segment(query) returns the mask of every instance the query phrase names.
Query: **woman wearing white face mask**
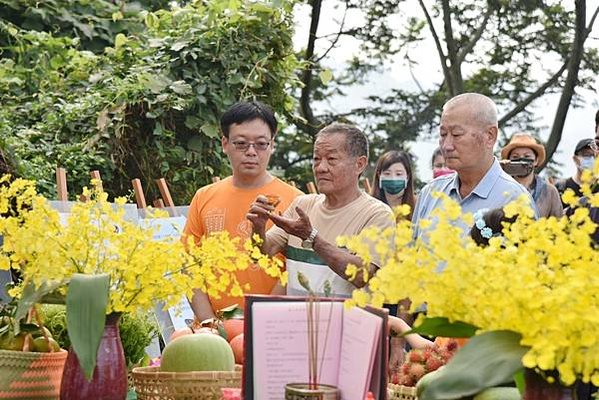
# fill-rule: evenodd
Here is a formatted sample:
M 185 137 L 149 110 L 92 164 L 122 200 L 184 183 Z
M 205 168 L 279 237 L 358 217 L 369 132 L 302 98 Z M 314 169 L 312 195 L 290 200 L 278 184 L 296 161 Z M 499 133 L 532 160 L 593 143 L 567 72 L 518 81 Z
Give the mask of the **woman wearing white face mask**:
M 379 158 L 376 165 L 372 192 L 372 196 L 382 201 L 393 208 L 405 204 L 409 205 L 412 211 L 415 204 L 415 199 L 412 175 L 411 157 L 405 151 L 388 151 Z M 411 219 L 411 212 L 407 218 Z

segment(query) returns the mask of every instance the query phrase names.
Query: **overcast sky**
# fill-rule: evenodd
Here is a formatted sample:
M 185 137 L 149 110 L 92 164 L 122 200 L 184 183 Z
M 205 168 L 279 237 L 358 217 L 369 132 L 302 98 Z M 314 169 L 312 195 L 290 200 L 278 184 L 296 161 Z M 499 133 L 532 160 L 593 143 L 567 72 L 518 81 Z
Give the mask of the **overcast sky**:
M 599 106 L 599 95 L 591 91 L 579 91 L 584 97 L 586 104 L 580 108 L 570 108 L 566 121 L 561 142 L 553 159 L 562 165 L 558 168 L 563 177 L 571 176 L 575 168 L 571 158 L 574 146 L 581 139 L 594 136 L 594 115 Z M 413 89 L 417 87 L 402 59 L 397 59 L 387 67 L 383 73 L 374 75 L 366 85 L 350 88 L 344 98 L 333 98 L 327 103 L 317 105 L 341 112 L 365 104 L 365 98 L 370 95 L 385 95 L 393 88 Z M 410 51 L 410 57 L 419 61 L 418 67 L 412 71 L 420 84 L 426 87 L 442 80 L 442 74 L 433 40 L 421 42 Z M 538 119 L 542 138 L 547 139 L 559 98 L 559 94 L 545 97 L 531 104 Z M 417 167 L 420 179 L 426 181 L 431 178 L 430 157 L 438 142 L 434 139 L 410 143 L 411 150 L 417 159 Z M 335 1 L 325 1 L 322 8 L 318 36 L 322 36 L 336 32 L 339 26 L 338 22 L 343 14 L 343 8 L 335 9 Z M 344 62 L 359 52 L 358 43 L 352 39 L 341 39 L 336 49 L 329 54 L 327 66 L 334 70 L 343 67 Z M 310 7 L 302 6 L 296 10 L 295 17 L 297 23 L 294 41 L 298 50 L 306 46 L 310 19 Z M 407 0 L 401 8 L 401 15 L 388 16 L 399 23 L 407 17 L 414 16 L 421 18 L 421 12 L 415 0 Z M 586 46 L 599 47 L 599 23 L 596 22 L 591 37 L 587 40 Z M 346 15 L 346 21 L 350 26 L 361 22 L 361 16 L 356 12 Z M 317 45 L 317 52 L 327 48 L 326 40 L 318 40 Z M 595 1 L 589 1 L 588 8 L 594 7 Z M 599 87 L 599 77 L 595 86 Z

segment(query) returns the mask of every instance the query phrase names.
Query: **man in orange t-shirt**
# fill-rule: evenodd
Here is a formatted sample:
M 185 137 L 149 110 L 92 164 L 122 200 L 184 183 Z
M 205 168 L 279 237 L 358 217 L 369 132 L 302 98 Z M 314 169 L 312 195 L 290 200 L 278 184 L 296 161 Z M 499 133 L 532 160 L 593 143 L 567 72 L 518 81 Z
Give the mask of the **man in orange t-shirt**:
M 252 224 L 245 218 L 250 206 L 258 195 L 277 195 L 280 200 L 277 210 L 284 211 L 298 195 L 303 193 L 269 174 L 266 169 L 274 149 L 274 137 L 277 131 L 277 120 L 271 109 L 262 103 L 255 102 L 241 102 L 234 105 L 222 115 L 220 123 L 223 135 L 222 140 L 223 151 L 228 156 L 233 172 L 232 176 L 199 189 L 192 200 L 184 233 L 184 237 L 191 235 L 198 240 L 211 233 L 226 230 L 233 236 L 239 237 L 244 241 L 252 235 Z M 234 304 L 243 305 L 243 298 L 223 294 L 219 299 L 211 298 L 197 289 L 190 304 L 197 318 L 201 321 L 215 316 L 215 311 Z M 236 272 L 237 278 L 242 285 L 247 283 L 251 286 L 249 292 L 255 294 L 284 294 L 284 290 L 277 284 L 277 279 L 269 276 L 256 266 L 251 266 L 246 270 Z

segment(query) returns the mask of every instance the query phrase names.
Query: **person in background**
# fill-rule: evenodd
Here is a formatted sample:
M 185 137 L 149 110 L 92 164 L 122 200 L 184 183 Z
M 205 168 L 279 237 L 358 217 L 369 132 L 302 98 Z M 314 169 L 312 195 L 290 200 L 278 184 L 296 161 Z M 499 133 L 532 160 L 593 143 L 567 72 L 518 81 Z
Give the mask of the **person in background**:
M 285 252 L 288 276 L 287 295 L 307 295 L 306 288 L 299 279 L 300 273 L 307 279 L 313 291 L 319 295 L 326 294 L 328 287 L 333 295 L 339 297 L 350 297 L 354 289 L 362 287 L 367 284 L 363 271 L 368 271 L 368 277 L 374 276 L 380 265 L 380 258 L 372 244 L 369 248 L 373 258 L 367 263 L 358 256 L 337 245 L 336 241 L 339 236 L 357 235 L 364 230 L 371 227 L 383 229 L 395 227 L 395 221 L 390 207 L 361 190 L 358 183 L 368 163 L 368 141 L 366 136 L 358 127 L 340 123 L 334 123 L 325 127 L 316 135 L 313 151 L 313 171 L 319 193 L 298 196 L 282 215 L 276 213 L 263 196 L 258 196 L 252 205 L 247 216 L 253 224 L 254 233 L 263 238 L 262 249 L 268 255 Z M 354 276 L 348 269 L 350 265 L 358 267 L 359 272 Z M 276 225 L 266 232 L 266 223 L 269 219 Z M 388 240 L 390 249 L 394 247 L 394 236 Z
M 555 185 L 561 196 L 568 189 L 572 189 L 577 197 L 582 197 L 582 194 L 580 186 L 583 171 L 592 169 L 596 158 L 599 153 L 597 144 L 594 138 L 581 139 L 577 144 L 574 151 L 573 160 L 576 166 L 576 174 L 564 180 L 557 181 Z M 563 203 L 564 208 L 568 207 L 568 204 Z
M 379 157 L 375 169 L 372 196 L 387 204 L 392 208 L 405 204 L 410 205 L 410 212 L 408 216 L 404 218 L 411 220 L 415 202 L 411 157 L 406 152 L 393 150 L 385 153 Z M 400 317 L 408 324 L 413 323 L 413 316 L 402 310 L 407 310 L 410 304 L 408 299 L 404 299 L 397 304 L 385 304 L 384 307 L 388 309 L 390 315 Z
M 539 144 L 529 133 L 515 133 L 509 143 L 501 150 L 502 166 L 506 172 L 512 176 L 515 180 L 526 188 L 531 194 L 536 205 L 540 217 L 548 217 L 553 216 L 558 218 L 563 216 L 563 207 L 557 189 L 543 178 L 535 174 L 534 170 L 545 161 L 545 150 L 543 145 Z
M 590 400 L 594 398 L 593 396 L 598 392 L 598 387 L 591 384 L 587 384 L 580 382 L 576 382 L 576 398 L 579 400 Z M 589 211 L 589 216 L 598 226 L 594 233 L 591 235 L 596 246 L 599 246 L 599 207 L 594 207 L 587 202 L 586 198 L 582 198 L 581 201 L 582 205 L 588 207 Z M 589 146 L 590 149 L 594 149 L 594 155 L 595 153 L 594 161 L 599 155 L 599 109 L 595 115 L 595 132 L 594 145 Z M 570 208 L 567 209 L 567 215 L 574 211 Z M 580 174 L 577 173 L 578 179 L 580 179 Z M 578 186 L 578 191 L 580 194 L 580 186 Z M 591 154 L 586 152 L 587 157 Z M 590 164 L 587 160 L 587 166 Z
M 474 213 L 480 209 L 501 207 L 524 194 L 529 197 L 531 206 L 536 209 L 528 191 L 503 171 L 493 152 L 498 132 L 498 121 L 496 105 L 489 97 L 475 93 L 464 93 L 451 99 L 444 105 L 441 117 L 439 142 L 448 168 L 454 169 L 457 173 L 440 177 L 428 183 L 420 192 L 412 219 L 414 239 L 421 237 L 424 229 L 420 226 L 420 220 L 430 220 L 432 211 L 442 206 L 442 201 L 434 192 L 442 192 L 458 203 L 463 213 Z M 463 226 L 465 233 L 467 227 Z
M 424 348 L 434 346 L 434 342 L 420 335 L 415 333 L 406 335 L 405 334 L 413 328 L 400 318 L 390 315 L 388 320 L 390 331 L 396 334 L 401 335 L 405 335 L 403 336 L 411 348 Z
M 392 208 L 405 204 L 410 206 L 410 212 L 409 216 L 410 220 L 415 203 L 415 199 L 412 169 L 410 157 L 405 151 L 388 151 L 381 156 L 378 160 L 375 169 L 372 196 L 387 204 Z
M 220 181 L 201 188 L 196 193 L 191 203 L 183 235 L 184 240 L 191 235 L 198 243 L 203 237 L 215 232 L 226 230 L 234 237 L 240 237 L 242 242 L 251 237 L 252 231 L 251 223 L 246 218 L 246 211 L 258 195 L 269 195 L 277 198 L 280 202 L 276 209 L 285 210 L 295 197 L 303 193 L 268 173 L 267 167 L 274 148 L 274 138 L 277 132 L 277 121 L 272 109 L 259 101 L 236 103 L 223 114 L 220 120 L 223 152 L 228 156 L 232 170 L 232 175 Z M 197 289 L 191 301 L 191 306 L 196 317 L 201 321 L 215 317 L 215 312 L 223 308 L 236 304 L 243 306 L 243 298 L 223 295 L 220 299 L 212 298 Z M 235 273 L 240 284 L 250 284 L 250 294 L 281 294 L 277 289 L 277 279 L 271 277 L 255 265 Z
M 433 179 L 442 176 L 454 173 L 455 171 L 451 169 L 446 167 L 445 163 L 445 159 L 443 155 L 442 151 L 440 147 L 439 147 L 434 150 L 433 155 L 431 160 L 431 164 L 433 175 Z
M 470 230 L 470 236 L 477 245 L 484 247 L 489 246 L 489 240 L 493 237 L 501 235 L 504 227 L 503 223 L 513 224 L 516 220 L 517 216 L 506 218 L 503 208 L 496 208 L 491 210 L 483 209 L 479 210 L 474 216 L 475 223 Z M 486 228 L 488 228 L 490 234 L 486 234 L 482 231 Z

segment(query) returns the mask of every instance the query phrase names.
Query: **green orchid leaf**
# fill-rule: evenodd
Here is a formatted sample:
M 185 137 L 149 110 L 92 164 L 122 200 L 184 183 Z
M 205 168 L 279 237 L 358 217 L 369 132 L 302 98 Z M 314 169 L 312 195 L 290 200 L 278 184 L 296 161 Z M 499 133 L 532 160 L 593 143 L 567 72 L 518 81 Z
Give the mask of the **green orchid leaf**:
M 476 326 L 460 321 L 450 322 L 446 317 L 438 317 L 430 318 L 426 317 L 422 323 L 410 331 L 405 333 L 404 335 L 415 333 L 430 336 L 439 336 L 457 338 L 468 338 L 474 336 L 474 335 L 478 329 Z
M 96 365 L 97 353 L 104 329 L 109 293 L 110 276 L 106 274 L 97 275 L 75 274 L 69 283 L 66 301 L 67 323 L 68 334 L 73 348 L 79 360 L 82 369 L 87 379 L 91 380 Z
M 517 387 L 521 395 L 523 395 L 525 391 L 525 379 L 524 372 L 525 372 L 524 368 L 522 368 L 515 373 L 513 377 Z
M 475 336 L 462 348 L 455 355 L 423 392 L 418 400 L 445 400 L 456 399 L 477 394 L 485 389 L 513 381 L 515 373 L 524 367 L 521 360 L 528 349 L 520 344 L 521 336 L 513 331 L 492 331 Z
M 25 317 L 32 306 L 42 301 L 44 297 L 51 293 L 64 284 L 62 281 L 56 281 L 52 282 L 43 282 L 37 289 L 32 282 L 28 282 L 24 287 L 21 298 L 19 299 L 15 316 L 15 320 L 19 321 Z M 16 336 L 20 331 L 20 324 L 14 324 L 14 332 Z

